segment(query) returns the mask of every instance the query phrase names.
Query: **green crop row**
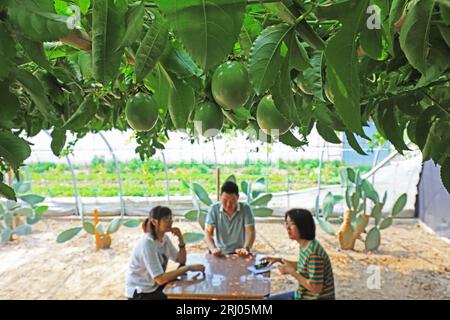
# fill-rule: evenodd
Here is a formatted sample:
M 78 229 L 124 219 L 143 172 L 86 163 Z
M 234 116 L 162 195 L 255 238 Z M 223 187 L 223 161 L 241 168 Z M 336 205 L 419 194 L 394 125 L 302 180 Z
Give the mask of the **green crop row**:
M 319 160 L 304 160 L 288 162 L 280 161 L 267 164 L 263 161 L 241 164 L 232 164 L 220 165 L 221 171 L 221 181 L 233 173 L 240 180 L 255 180 L 268 174 L 269 192 L 305 189 L 316 185 L 319 171 Z M 166 196 L 166 175 L 163 162 L 156 160 L 143 161 L 133 160 L 119 163 L 122 178 L 123 192 L 125 196 Z M 101 158 L 94 158 L 89 165 L 81 166 L 74 166 L 78 189 L 81 196 L 117 196 L 119 192 L 117 171 L 113 161 L 106 161 Z M 71 170 L 67 165 L 50 163 L 34 163 L 27 166 L 34 193 L 55 197 L 69 197 L 74 195 Z M 200 183 L 213 193 L 216 185 L 215 168 L 214 164 L 182 162 L 168 165 L 170 195 L 190 195 L 189 190 L 182 185 L 181 181 Z M 322 163 L 321 181 L 323 185 L 336 184 L 340 182 L 339 171 L 345 166 L 339 161 Z M 357 167 L 362 173 L 370 171 L 370 167 Z

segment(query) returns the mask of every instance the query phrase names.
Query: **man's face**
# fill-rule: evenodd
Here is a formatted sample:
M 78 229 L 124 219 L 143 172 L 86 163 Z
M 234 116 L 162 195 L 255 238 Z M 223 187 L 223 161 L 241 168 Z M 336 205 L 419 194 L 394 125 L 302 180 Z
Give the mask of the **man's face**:
M 237 206 L 238 200 L 238 196 L 235 194 L 229 194 L 224 192 L 223 194 L 222 192 L 222 197 L 221 199 L 223 208 L 225 212 L 231 214 L 235 212 Z

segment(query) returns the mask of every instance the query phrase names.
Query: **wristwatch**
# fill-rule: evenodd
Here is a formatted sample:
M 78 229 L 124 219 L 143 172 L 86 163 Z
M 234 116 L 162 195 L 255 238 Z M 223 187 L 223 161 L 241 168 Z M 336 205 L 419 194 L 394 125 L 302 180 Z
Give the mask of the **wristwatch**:
M 249 254 L 251 252 L 251 248 L 248 246 L 246 246 L 245 249 Z
M 184 242 L 183 244 L 179 244 L 178 246 L 181 250 L 182 249 L 186 247 L 186 245 Z

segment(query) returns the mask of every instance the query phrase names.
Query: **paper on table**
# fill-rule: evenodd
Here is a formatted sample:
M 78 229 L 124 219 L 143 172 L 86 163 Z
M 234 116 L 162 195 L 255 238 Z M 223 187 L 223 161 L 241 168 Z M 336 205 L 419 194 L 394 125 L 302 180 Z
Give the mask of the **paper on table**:
M 274 265 L 270 266 L 267 266 L 263 268 L 257 269 L 256 269 L 254 265 L 250 266 L 248 268 L 249 271 L 255 274 L 263 273 L 267 272 L 271 270 L 276 267 Z

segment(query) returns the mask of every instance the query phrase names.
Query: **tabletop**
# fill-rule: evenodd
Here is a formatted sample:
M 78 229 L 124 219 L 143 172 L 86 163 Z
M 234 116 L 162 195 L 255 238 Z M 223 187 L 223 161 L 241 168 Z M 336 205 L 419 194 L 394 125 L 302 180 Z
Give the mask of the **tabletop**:
M 240 257 L 236 255 L 230 255 L 219 257 L 209 254 L 189 254 L 187 258 L 186 264 L 203 264 L 205 267 L 205 275 L 198 272 L 189 272 L 179 280 L 174 281 L 167 284 L 164 290 L 169 299 L 262 299 L 270 293 L 270 272 L 263 274 L 253 274 L 246 268 L 252 265 L 262 257 L 259 256 Z

